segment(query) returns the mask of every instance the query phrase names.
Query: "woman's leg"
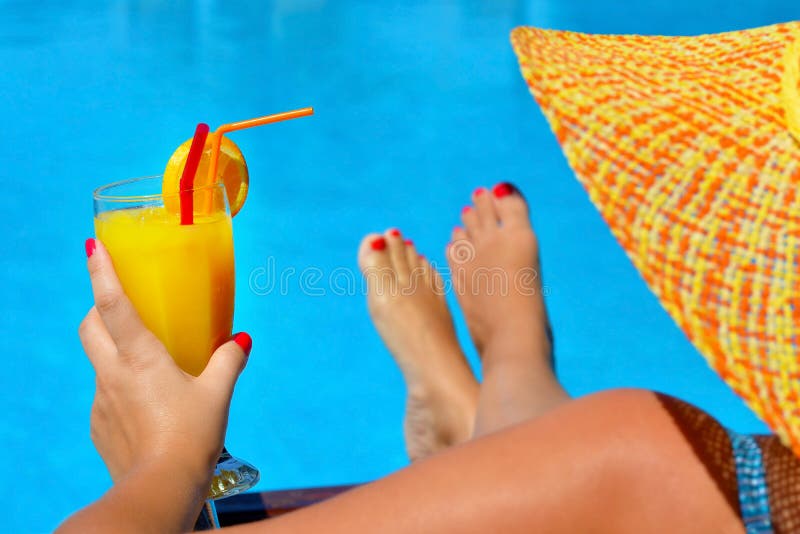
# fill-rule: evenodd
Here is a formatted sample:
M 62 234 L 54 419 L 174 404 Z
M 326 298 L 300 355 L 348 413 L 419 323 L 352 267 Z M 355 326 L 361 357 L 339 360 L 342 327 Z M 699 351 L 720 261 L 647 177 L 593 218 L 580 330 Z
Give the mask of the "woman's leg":
M 736 512 L 660 398 L 651 392 L 627 390 L 602 393 L 565 403 L 535 419 L 449 449 L 379 481 L 347 493 L 319 505 L 258 524 L 244 525 L 233 530 L 243 532 L 409 532 L 600 533 L 744 533 Z
M 474 434 L 479 436 L 543 414 L 570 399 L 554 374 L 552 339 L 542 292 L 537 241 L 529 220 L 527 204 L 519 192 L 510 184 L 498 184 L 492 191 L 482 188 L 473 192 L 473 204 L 462 211 L 463 228 L 454 229 L 448 251 L 448 259 L 455 288 L 473 340 L 481 357 L 483 380 L 480 390 Z
M 474 197 L 476 204 L 471 213 L 464 216 L 470 236 L 458 230 L 449 253 L 453 279 L 472 336 L 481 355 L 484 379 L 480 389 L 460 348 L 442 290 L 444 286 L 439 274 L 396 229 L 366 236 L 359 247 L 359 264 L 367 281 L 367 303 L 375 326 L 403 372 L 408 391 L 404 429 L 407 452 L 412 460 L 418 460 L 449 446 L 541 414 L 570 398 L 555 377 L 552 365 L 552 342 L 541 290 L 536 240 L 528 219 L 527 205 L 518 193 L 497 197 L 487 191 Z M 468 247 L 466 261 L 457 256 L 459 247 Z M 478 217 L 489 218 L 492 224 L 477 225 Z
M 359 264 L 367 282 L 367 303 L 373 323 L 401 369 L 407 386 L 407 398 L 404 430 L 407 452 L 413 462 L 451 445 L 467 440 L 472 436 L 478 392 L 478 384 L 458 343 L 452 320 L 442 290 L 443 285 L 440 276 L 425 259 L 420 256 L 411 242 L 403 239 L 398 230 L 389 230 L 384 235 L 372 234 L 364 238 L 359 249 Z
M 407 452 L 414 461 L 475 435 L 481 435 L 539 415 L 570 398 L 554 374 L 549 323 L 542 295 L 536 239 L 529 221 L 527 205 L 513 186 L 501 184 L 490 193 L 483 188 L 474 194 L 475 206 L 463 215 L 467 230 L 456 229 L 448 253 L 454 285 L 471 334 L 482 358 L 484 381 L 479 389 L 457 341 L 450 314 L 441 291 L 443 284 L 439 275 L 395 229 L 382 235 L 371 234 L 363 240 L 359 250 L 359 263 L 368 283 L 368 305 L 374 324 L 402 370 L 408 389 L 407 407 L 404 425 Z

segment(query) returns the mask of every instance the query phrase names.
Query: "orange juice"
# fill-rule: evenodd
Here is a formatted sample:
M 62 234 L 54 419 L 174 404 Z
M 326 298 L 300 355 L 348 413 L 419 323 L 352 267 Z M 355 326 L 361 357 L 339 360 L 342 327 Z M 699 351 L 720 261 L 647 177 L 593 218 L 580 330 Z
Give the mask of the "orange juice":
M 168 212 L 162 205 L 114 210 L 100 213 L 95 218 L 96 237 L 107 247 L 123 287 L 145 324 L 164 344 L 178 365 L 186 372 L 196 376 L 202 372 L 214 350 L 231 336 L 234 299 L 234 264 L 231 216 L 224 211 L 195 216 L 194 224 L 182 226 L 178 214 Z

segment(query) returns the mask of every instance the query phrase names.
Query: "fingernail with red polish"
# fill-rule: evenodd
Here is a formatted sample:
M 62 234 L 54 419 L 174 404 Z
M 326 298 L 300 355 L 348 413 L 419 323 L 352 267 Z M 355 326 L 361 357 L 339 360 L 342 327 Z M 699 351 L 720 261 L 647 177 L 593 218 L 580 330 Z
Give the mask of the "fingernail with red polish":
M 475 190 L 473 193 L 474 196 L 479 196 L 485 193 L 486 192 L 486 188 L 484 187 L 480 187 L 476 189 Z
M 90 258 L 93 254 L 96 249 L 96 243 L 94 238 L 90 238 L 85 241 L 85 250 L 87 258 Z
M 232 337 L 233 341 L 242 349 L 245 355 L 249 355 L 251 351 L 252 347 L 252 340 L 250 335 L 244 332 L 241 332 L 236 334 Z
M 396 237 L 400 236 L 401 232 L 397 229 L 393 229 L 389 232 L 392 236 Z
M 386 247 L 386 240 L 382 237 L 380 237 L 375 239 L 370 243 L 370 247 L 374 250 L 379 251 L 384 250 Z
M 406 239 L 404 242 L 405 244 L 409 246 L 413 245 L 413 241 L 409 239 Z
M 496 198 L 502 198 L 511 194 L 515 192 L 515 187 L 508 183 L 505 182 L 497 184 L 493 187 L 493 193 Z
M 472 210 L 470 206 L 464 206 L 462 209 L 462 214 L 465 214 Z

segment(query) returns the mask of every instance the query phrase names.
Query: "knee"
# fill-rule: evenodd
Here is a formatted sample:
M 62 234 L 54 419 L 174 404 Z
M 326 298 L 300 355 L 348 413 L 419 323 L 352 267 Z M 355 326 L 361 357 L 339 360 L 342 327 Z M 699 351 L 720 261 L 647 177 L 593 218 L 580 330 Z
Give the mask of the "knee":
M 639 389 L 614 389 L 593 394 L 578 399 L 568 405 L 569 410 L 579 419 L 596 446 L 606 445 L 615 447 L 622 442 L 647 448 L 658 444 L 660 436 L 669 420 L 661 402 L 660 395 L 651 391 Z
M 671 461 L 675 448 L 683 449 L 688 445 L 676 423 L 676 412 L 679 407 L 686 407 L 704 415 L 701 411 L 674 398 L 647 390 L 635 389 L 616 389 L 589 395 L 574 402 L 572 408 L 581 412 L 581 418 L 584 422 L 588 447 L 602 453 L 597 455 L 600 461 L 616 460 L 615 465 L 630 469 L 638 469 L 641 462 L 646 462 L 651 468 L 660 463 Z M 710 422 L 717 422 L 707 416 Z
M 710 416 L 698 409 L 675 398 L 645 390 L 626 389 L 609 391 L 589 396 L 575 402 L 573 408 L 581 411 L 586 428 L 584 453 L 588 463 L 586 487 L 603 488 L 603 492 L 613 492 L 616 498 L 604 500 L 604 507 L 615 508 L 623 515 L 632 508 L 647 512 L 646 517 L 660 517 L 664 522 L 678 524 L 691 521 L 693 516 L 728 524 L 736 524 L 735 487 L 719 477 L 724 465 L 708 462 L 703 453 L 713 447 L 714 457 L 725 458 L 730 464 L 730 451 L 720 444 L 728 438 L 725 430 Z M 586 494 L 587 501 L 593 501 L 597 496 Z

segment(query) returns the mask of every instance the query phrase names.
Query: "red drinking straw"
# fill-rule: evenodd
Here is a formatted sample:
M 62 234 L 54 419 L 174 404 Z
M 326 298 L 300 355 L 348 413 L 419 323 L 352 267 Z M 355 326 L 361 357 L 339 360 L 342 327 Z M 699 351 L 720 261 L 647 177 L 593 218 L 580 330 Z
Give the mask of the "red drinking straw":
M 195 177 L 200 160 L 202 156 L 208 134 L 210 129 L 208 125 L 204 123 L 198 123 L 187 158 L 185 166 L 179 182 L 179 187 L 180 191 L 179 196 L 180 201 L 181 225 L 189 225 L 193 224 L 193 190 Z

